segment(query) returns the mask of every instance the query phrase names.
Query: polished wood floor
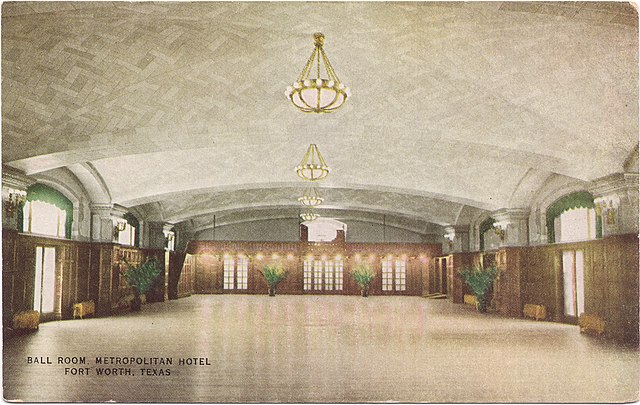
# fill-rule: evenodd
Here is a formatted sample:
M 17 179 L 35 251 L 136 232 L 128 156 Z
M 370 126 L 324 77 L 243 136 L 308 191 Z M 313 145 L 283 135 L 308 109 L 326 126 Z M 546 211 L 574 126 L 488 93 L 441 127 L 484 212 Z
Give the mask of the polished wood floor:
M 104 318 L 43 323 L 38 333 L 17 337 L 4 343 L 3 383 L 5 400 L 64 402 L 72 401 L 165 402 L 374 402 L 383 401 L 422 402 L 610 402 L 638 401 L 639 362 L 638 352 L 580 335 L 576 326 L 508 318 L 477 313 L 469 306 L 417 297 L 281 296 L 203 295 L 144 306 L 140 313 Z M 172 365 L 104 365 L 96 363 L 96 357 L 109 362 L 156 362 L 172 360 Z M 112 375 L 96 375 L 100 368 L 109 368 Z M 63 364 L 75 360 L 86 364 Z

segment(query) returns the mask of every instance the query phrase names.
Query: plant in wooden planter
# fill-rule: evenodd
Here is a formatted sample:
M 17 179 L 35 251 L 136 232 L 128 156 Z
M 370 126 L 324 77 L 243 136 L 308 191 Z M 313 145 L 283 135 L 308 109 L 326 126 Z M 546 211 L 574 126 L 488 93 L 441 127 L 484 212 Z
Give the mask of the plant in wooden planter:
M 487 299 L 486 294 L 499 274 L 498 268 L 494 265 L 484 268 L 479 265 L 467 268 L 465 268 L 458 272 L 472 291 L 476 298 L 476 307 L 479 312 L 486 312 L 487 308 Z
M 153 257 L 146 260 L 146 261 L 136 266 L 130 264 L 123 258 L 124 262 L 127 266 L 127 268 L 122 274 L 134 291 L 134 298 L 131 304 L 131 309 L 135 311 L 140 311 L 142 302 L 141 296 L 146 293 L 162 270 L 159 265 L 157 258 Z
M 371 282 L 375 277 L 375 273 L 369 264 L 365 263 L 359 263 L 352 269 L 351 274 L 354 279 L 361 289 L 361 295 L 364 297 L 368 297 L 369 290 Z
M 286 270 L 280 265 L 272 265 L 266 264 L 261 271 L 264 277 L 267 282 L 269 288 L 268 291 L 270 296 L 275 296 L 276 292 L 276 286 L 285 278 L 286 274 Z

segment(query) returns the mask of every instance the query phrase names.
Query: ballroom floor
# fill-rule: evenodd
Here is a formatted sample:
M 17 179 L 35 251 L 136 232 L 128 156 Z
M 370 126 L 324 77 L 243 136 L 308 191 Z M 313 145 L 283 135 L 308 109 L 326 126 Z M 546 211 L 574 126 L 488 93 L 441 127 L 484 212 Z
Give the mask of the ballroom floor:
M 505 318 L 490 314 L 478 314 L 469 306 L 417 297 L 293 296 L 198 295 L 179 300 L 145 305 L 141 312 L 114 317 L 43 323 L 38 333 L 16 337 L 4 343 L 3 382 L 5 399 L 33 402 L 105 401 L 130 402 L 558 402 L 625 402 L 638 400 L 639 352 L 580 335 L 576 326 Z M 112 375 L 96 375 L 102 368 L 108 368 Z

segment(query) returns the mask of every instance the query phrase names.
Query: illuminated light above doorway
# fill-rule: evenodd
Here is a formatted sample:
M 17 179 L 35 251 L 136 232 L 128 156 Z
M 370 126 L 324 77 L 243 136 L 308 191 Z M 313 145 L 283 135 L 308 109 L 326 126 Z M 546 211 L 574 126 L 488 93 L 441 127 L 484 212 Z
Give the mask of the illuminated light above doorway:
M 325 36 L 321 33 L 314 33 L 314 49 L 310 57 L 297 80 L 292 86 L 287 87 L 285 94 L 290 101 L 300 110 L 304 112 L 317 113 L 327 113 L 332 112 L 340 108 L 350 96 L 350 89 L 341 83 L 329 61 L 323 49 L 324 41 Z M 321 66 L 325 70 L 326 78 L 321 78 Z M 310 77 L 313 70 L 316 72 L 316 78 Z

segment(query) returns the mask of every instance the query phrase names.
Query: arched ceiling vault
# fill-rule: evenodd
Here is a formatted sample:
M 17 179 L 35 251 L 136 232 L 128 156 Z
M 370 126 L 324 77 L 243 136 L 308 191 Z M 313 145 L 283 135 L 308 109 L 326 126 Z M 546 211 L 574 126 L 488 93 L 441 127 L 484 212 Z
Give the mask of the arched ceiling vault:
M 636 9 L 628 3 L 426 2 L 219 2 L 4 2 L 2 8 L 2 163 L 32 175 L 52 177 L 58 168 L 68 168 L 83 185 L 90 199 L 106 199 L 145 214 L 147 219 L 185 224 L 204 215 L 257 210 L 272 218 L 277 209 L 293 210 L 303 186 L 292 171 L 311 142 L 318 145 L 333 171 L 322 187 L 327 209 L 351 212 L 389 213 L 425 224 L 461 224 L 483 211 L 529 207 L 537 191 L 551 175 L 587 182 L 622 170 L 638 143 L 638 21 Z M 312 34 L 318 30 L 326 34 L 325 49 L 340 78 L 352 89 L 353 97 L 337 113 L 322 116 L 303 114 L 287 102 L 282 92 L 297 76 L 312 49 Z

